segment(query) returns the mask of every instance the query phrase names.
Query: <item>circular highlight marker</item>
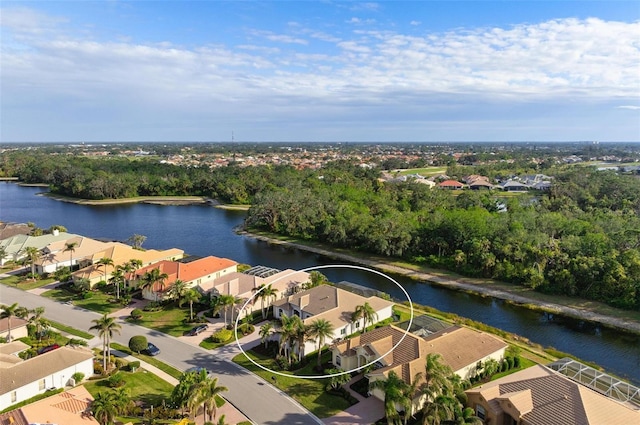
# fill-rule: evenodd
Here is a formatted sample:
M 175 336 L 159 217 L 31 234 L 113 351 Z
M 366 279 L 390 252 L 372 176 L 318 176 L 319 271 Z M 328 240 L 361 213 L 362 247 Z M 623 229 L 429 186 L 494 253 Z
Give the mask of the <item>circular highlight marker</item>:
M 272 370 L 264 366 L 259 364 L 249 357 L 240 344 L 238 336 L 238 328 L 240 321 L 240 313 L 235 321 L 234 327 L 235 341 L 243 355 L 252 363 L 256 366 L 272 374 L 287 377 L 306 379 L 319 379 L 330 378 L 356 372 L 374 364 L 388 355 L 400 345 L 409 332 L 405 330 L 404 334 L 396 344 L 391 347 L 388 351 L 370 362 L 356 368 L 332 374 L 318 375 L 307 375 L 299 376 Z M 411 326 L 414 318 L 414 312 L 412 300 L 407 292 L 399 283 L 389 276 L 379 271 L 361 266 L 351 265 L 319 265 L 292 272 L 282 276 L 270 283 L 271 284 L 299 272 L 306 272 L 320 269 L 335 268 L 348 268 L 362 270 L 380 275 L 391 281 L 398 286 L 407 298 L 410 308 L 410 316 L 408 330 Z M 263 287 L 249 298 L 243 305 L 240 311 L 245 310 L 248 304 L 262 292 L 267 287 Z

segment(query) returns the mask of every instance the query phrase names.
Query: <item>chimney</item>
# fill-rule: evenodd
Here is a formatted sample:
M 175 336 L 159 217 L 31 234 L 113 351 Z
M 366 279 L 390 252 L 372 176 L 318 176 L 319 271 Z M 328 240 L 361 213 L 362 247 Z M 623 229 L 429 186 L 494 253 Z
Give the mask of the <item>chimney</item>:
M 58 236 L 59 234 L 59 230 L 57 229 L 53 229 L 52 233 L 54 237 L 55 236 Z
M 302 310 L 307 306 L 309 305 L 309 294 L 305 294 L 300 297 L 299 304 L 299 308 Z

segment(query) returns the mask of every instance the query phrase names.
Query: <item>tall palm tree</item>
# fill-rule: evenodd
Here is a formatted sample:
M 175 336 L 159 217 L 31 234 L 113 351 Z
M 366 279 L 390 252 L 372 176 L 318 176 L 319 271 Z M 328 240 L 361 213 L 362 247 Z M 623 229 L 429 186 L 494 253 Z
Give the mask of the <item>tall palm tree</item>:
M 257 296 L 261 301 L 261 313 L 264 320 L 267 316 L 265 306 L 265 299 L 270 303 L 273 298 L 275 298 L 278 291 L 278 289 L 272 287 L 272 285 L 266 285 L 262 284 L 252 290 L 254 292 L 258 292 Z
M 441 362 L 441 355 L 434 353 L 429 353 L 426 358 L 424 379 L 419 389 L 420 394 L 425 397 L 425 402 L 423 406 L 423 416 L 424 420 L 438 421 L 443 415 L 448 414 L 448 407 L 436 406 L 432 406 L 432 404 L 440 404 L 450 401 L 449 397 L 454 396 L 454 387 L 450 378 L 453 374 L 450 368 Z
M 113 266 L 114 262 L 112 258 L 107 257 L 103 257 L 96 262 L 97 268 L 98 269 L 103 266 L 104 266 L 104 281 L 107 282 L 107 267 L 109 266 Z
M 112 424 L 115 418 L 118 413 L 118 409 L 114 399 L 114 392 L 102 391 L 97 394 L 91 404 L 91 411 L 96 420 L 102 425 Z
M 278 290 L 277 288 L 273 288 L 271 284 L 265 288 L 261 294 L 262 295 L 263 295 L 265 300 L 267 300 L 267 305 L 270 305 L 277 296 Z M 263 313 L 263 318 L 267 317 L 266 313 Z
M 154 268 L 144 273 L 140 281 L 139 288 L 142 290 L 149 288 L 153 292 L 155 296 L 155 300 L 157 301 L 158 297 L 157 291 L 155 291 L 155 284 L 160 283 L 162 291 L 164 282 L 169 276 L 165 273 L 161 272 L 159 268 Z
M 317 367 L 319 371 L 321 368 L 321 359 L 322 349 L 325 344 L 326 340 L 332 337 L 334 333 L 334 328 L 331 322 L 325 319 L 320 318 L 315 320 L 310 323 L 309 328 L 309 336 L 314 339 L 315 339 L 318 344 L 318 350 Z
M 120 299 L 120 287 L 124 282 L 124 276 L 125 270 L 121 265 L 116 266 L 109 279 L 109 283 L 113 284 L 115 287 L 116 299 Z
M 91 330 L 97 330 L 99 336 L 103 338 L 103 365 L 104 371 L 107 371 L 108 360 L 110 357 L 110 341 L 114 334 L 115 333 L 120 334 L 121 325 L 116 322 L 114 318 L 110 317 L 105 313 L 101 318 L 92 320 L 93 326 L 88 329 Z
M 42 255 L 42 253 L 38 248 L 29 246 L 31 247 L 25 247 L 25 253 L 28 261 L 31 267 L 31 276 L 35 278 L 35 263 Z
M 387 379 L 381 379 L 373 381 L 369 384 L 370 389 L 379 389 L 383 391 L 384 395 L 384 403 L 385 415 L 389 425 L 401 424 L 401 417 L 397 409 L 398 405 L 403 407 L 406 406 L 406 399 L 409 392 L 407 383 L 392 370 L 387 377 Z
M 18 306 L 18 303 L 15 303 L 9 306 L 2 306 L 2 311 L 0 314 L 0 318 L 6 318 L 8 323 L 7 322 L 8 328 L 7 340 L 9 343 L 12 339 L 11 334 L 11 321 L 12 317 L 16 317 L 23 318 L 28 314 L 28 310 L 26 308 Z
M 367 302 L 362 305 L 356 306 L 355 310 L 352 315 L 352 321 L 357 322 L 361 317 L 363 320 L 363 333 L 366 332 L 367 323 L 373 324 L 379 318 L 374 308 Z
M 29 323 L 35 327 L 37 337 L 39 341 L 42 339 L 42 335 L 46 329 L 50 328 L 50 322 L 43 317 L 45 311 L 44 307 L 37 307 L 31 311 L 32 315 L 29 319 Z
M 68 242 L 70 243 L 65 243 L 65 247 L 62 252 L 70 252 L 70 270 L 73 270 L 73 254 L 75 251 L 78 244 L 77 242 Z
M 192 321 L 194 320 L 193 313 L 193 304 L 194 302 L 198 302 L 201 298 L 201 294 L 196 290 L 192 288 L 187 290 L 184 294 L 182 301 L 188 302 L 189 303 L 190 313 L 190 320 Z
M 209 414 L 209 420 L 214 420 L 217 414 L 217 405 L 216 400 L 220 395 L 223 391 L 228 391 L 228 387 L 220 386 L 218 384 L 218 378 L 208 378 L 200 384 L 200 396 L 203 400 L 205 412 Z
M 279 343 L 279 354 L 284 353 L 290 366 L 291 362 L 291 355 L 297 343 L 298 346 L 298 353 L 299 353 L 301 341 L 303 345 L 306 334 L 306 328 L 300 317 L 295 315 L 289 316 L 282 314 L 280 318 L 280 325 L 276 331 L 279 335 L 280 340 Z
M 221 295 L 219 296 L 218 297 L 218 306 L 224 310 L 224 322 L 226 326 L 227 324 L 227 310 L 235 304 L 235 297 L 232 295 Z
M 168 297 L 173 300 L 177 300 L 179 306 L 181 308 L 185 301 L 183 298 L 185 294 L 189 289 L 186 282 L 182 280 L 178 279 L 170 287 L 167 292 Z

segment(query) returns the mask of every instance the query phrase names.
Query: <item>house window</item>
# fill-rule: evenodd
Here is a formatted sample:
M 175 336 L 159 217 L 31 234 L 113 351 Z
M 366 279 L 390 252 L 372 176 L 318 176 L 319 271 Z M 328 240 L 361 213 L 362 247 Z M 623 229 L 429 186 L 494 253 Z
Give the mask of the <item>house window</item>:
M 482 420 L 484 420 L 486 416 L 486 412 L 483 406 L 481 405 L 476 405 L 476 416 Z
M 358 328 L 360 327 L 360 322 L 359 321 L 355 323 L 355 327 Z
M 17 400 L 17 395 L 16 391 L 12 391 L 11 394 L 11 403 L 15 403 Z
M 336 356 L 335 362 L 336 360 L 336 366 L 341 366 L 341 358 L 340 356 Z
M 44 390 L 46 386 L 46 384 L 45 379 L 41 379 L 39 382 L 39 390 Z
M 342 328 L 340 332 L 342 334 L 340 335 L 345 335 L 346 333 L 346 328 Z

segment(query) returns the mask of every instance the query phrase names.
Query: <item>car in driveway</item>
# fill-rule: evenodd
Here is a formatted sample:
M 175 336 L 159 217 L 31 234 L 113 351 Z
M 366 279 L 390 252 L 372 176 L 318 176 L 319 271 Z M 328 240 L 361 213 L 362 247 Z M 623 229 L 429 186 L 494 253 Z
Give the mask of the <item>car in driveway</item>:
M 37 352 L 38 355 L 46 353 L 54 350 L 61 347 L 57 344 L 53 344 L 39 349 Z
M 188 331 L 187 335 L 190 336 L 195 336 L 207 330 L 207 326 L 206 324 L 203 324 L 196 326 L 189 331 Z
M 143 351 L 144 354 L 151 356 L 155 356 L 159 354 L 160 353 L 160 349 L 152 343 L 149 342 L 146 349 L 144 350 Z

